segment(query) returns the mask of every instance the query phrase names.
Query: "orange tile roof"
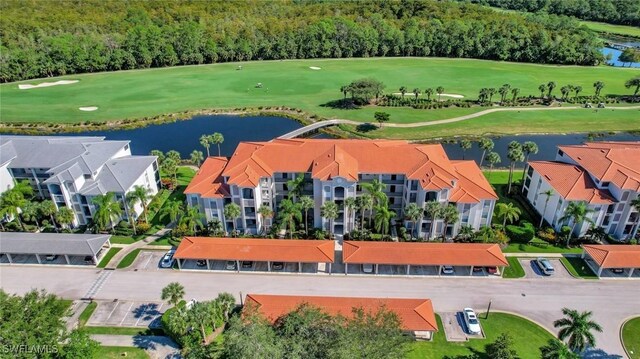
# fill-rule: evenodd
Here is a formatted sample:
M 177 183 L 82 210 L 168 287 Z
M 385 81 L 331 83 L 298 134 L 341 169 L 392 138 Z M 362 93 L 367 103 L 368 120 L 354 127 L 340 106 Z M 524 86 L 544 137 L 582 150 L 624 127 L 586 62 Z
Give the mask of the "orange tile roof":
M 440 190 L 453 187 L 453 183 L 460 180 L 461 186 L 465 186 L 460 194 L 460 201 L 478 201 L 478 199 L 497 199 L 497 196 L 473 161 L 450 161 L 441 145 L 437 144 L 413 144 L 406 141 L 386 140 L 320 139 L 276 139 L 269 142 L 241 142 L 221 175 L 229 177 L 227 183 L 247 187 L 256 187 L 261 177 L 270 177 L 276 172 L 310 172 L 313 178 L 325 180 L 339 176 L 351 181 L 356 181 L 359 173 L 404 174 L 409 179 L 418 180 L 424 189 Z
M 600 181 L 614 183 L 618 188 L 640 191 L 640 141 L 635 142 L 588 142 L 583 145 L 563 146 L 558 146 L 563 152 Z
M 583 245 L 583 248 L 589 255 L 600 267 L 607 268 L 640 268 L 640 246 L 636 245 Z
M 340 315 L 347 318 L 352 317 L 353 308 L 361 308 L 367 312 L 376 312 L 382 307 L 396 313 L 401 321 L 403 329 L 409 331 L 437 331 L 437 324 L 431 300 L 427 299 L 372 298 L 340 297 L 316 296 L 259 295 L 249 293 L 246 297 L 245 305 L 254 306 L 269 320 L 273 323 L 279 318 L 305 303 L 317 307 L 329 315 Z
M 223 157 L 208 157 L 203 163 L 198 171 L 187 187 L 184 192 L 186 194 L 198 194 L 205 198 L 222 198 L 230 195 L 229 192 L 228 185 L 223 183 L 221 176 L 223 170 L 227 164 L 227 159 Z
M 174 258 L 185 259 L 245 260 L 250 261 L 279 261 L 284 262 L 323 263 L 334 263 L 334 241 L 304 240 L 228 238 L 194 237 L 184 237 L 174 254 Z
M 402 265 L 426 265 L 481 266 L 507 266 L 508 263 L 498 244 L 445 243 L 425 243 L 391 242 L 344 241 L 343 248 L 343 263 Z
M 529 164 L 533 169 L 539 173 L 541 177 L 549 183 L 557 193 L 567 200 L 574 200 L 585 201 L 591 204 L 609 204 L 615 201 L 608 190 L 599 189 L 592 180 L 588 173 L 578 166 L 559 162 L 543 161 L 530 161 Z

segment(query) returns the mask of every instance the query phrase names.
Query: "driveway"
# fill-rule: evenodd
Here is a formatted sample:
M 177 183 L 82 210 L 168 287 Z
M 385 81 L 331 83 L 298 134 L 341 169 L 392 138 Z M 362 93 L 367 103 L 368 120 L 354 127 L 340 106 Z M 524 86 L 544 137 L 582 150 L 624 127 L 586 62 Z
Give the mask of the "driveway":
M 535 259 L 529 258 L 523 258 L 519 260 L 524 270 L 525 274 L 525 278 L 542 280 L 555 279 L 573 279 L 574 277 L 566 270 L 565 266 L 561 263 L 559 259 L 549 259 L 549 261 L 554 268 L 555 272 L 552 276 L 548 276 L 542 273 L 542 272 L 536 263 Z
M 139 270 L 161 270 L 160 262 L 166 251 L 140 251 L 140 252 L 134 261 L 127 269 L 128 270 L 138 271 Z
M 88 326 L 120 326 L 127 327 L 156 328 L 160 326 L 160 318 L 167 308 L 163 302 L 149 301 L 151 302 L 141 301 L 123 301 L 116 300 L 112 301 L 98 301 L 98 306 L 87 323 Z
M 177 344 L 167 337 L 163 336 L 138 336 L 116 335 L 91 335 L 91 338 L 97 341 L 104 346 L 133 347 L 143 348 L 149 355 L 152 359 L 180 358 L 180 350 Z

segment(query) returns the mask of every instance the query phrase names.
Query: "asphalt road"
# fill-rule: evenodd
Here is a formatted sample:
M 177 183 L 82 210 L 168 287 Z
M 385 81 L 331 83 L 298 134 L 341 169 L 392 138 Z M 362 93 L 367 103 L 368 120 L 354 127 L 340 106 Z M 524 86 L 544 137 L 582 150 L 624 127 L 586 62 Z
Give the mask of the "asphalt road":
M 594 319 L 603 326 L 604 332 L 596 335 L 598 347 L 610 354 L 624 356 L 618 333 L 620 326 L 627 317 L 640 315 L 640 282 L 636 280 L 586 280 L 555 278 L 514 280 L 490 278 L 412 278 L 330 275 L 289 275 L 188 272 L 168 271 L 112 271 L 94 295 L 94 299 L 113 300 L 158 301 L 162 287 L 175 280 L 185 286 L 187 299 L 194 298 L 200 300 L 216 297 L 219 292 L 228 291 L 239 298 L 240 293 L 289 294 L 421 298 L 432 298 L 436 312 L 457 311 L 468 305 L 483 313 L 491 299 L 492 309 L 517 313 L 535 321 L 553 331 L 553 321 L 561 317 L 561 307 L 594 311 Z M 69 299 L 82 298 L 98 277 L 100 270 L 84 268 L 59 268 L 31 266 L 4 266 L 0 267 L 0 287 L 10 293 L 23 293 L 33 288 L 41 288 Z

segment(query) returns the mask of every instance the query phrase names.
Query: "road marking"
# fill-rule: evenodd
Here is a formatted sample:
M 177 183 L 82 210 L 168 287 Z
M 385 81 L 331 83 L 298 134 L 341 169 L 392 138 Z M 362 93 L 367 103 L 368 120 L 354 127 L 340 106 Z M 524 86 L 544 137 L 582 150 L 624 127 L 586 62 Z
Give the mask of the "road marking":
M 110 313 L 106 320 L 104 321 L 105 323 L 108 322 L 108 321 L 111 317 L 120 303 L 121 302 L 116 302 L 116 304 L 113 309 Z
M 147 261 L 142 269 L 146 269 L 148 267 L 149 263 L 153 257 L 153 253 L 149 253 L 147 252 L 148 257 Z
M 128 307 L 127 311 L 120 322 L 120 324 L 118 325 L 122 326 L 122 324 L 126 318 L 131 312 L 131 309 L 134 303 L 133 301 L 132 301 L 129 308 Z

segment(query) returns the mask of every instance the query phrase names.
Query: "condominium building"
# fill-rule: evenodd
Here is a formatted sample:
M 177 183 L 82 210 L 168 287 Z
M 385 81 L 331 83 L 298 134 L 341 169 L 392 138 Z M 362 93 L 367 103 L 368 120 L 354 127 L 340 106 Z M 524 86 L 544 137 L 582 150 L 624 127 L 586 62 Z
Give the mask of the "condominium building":
M 609 234 L 618 239 L 624 239 L 634 236 L 637 232 L 635 225 L 640 213 L 629 203 L 640 195 L 640 142 L 589 142 L 582 145 L 559 146 L 555 161 L 532 161 L 528 163 L 527 173 L 523 189 L 523 193 L 539 214 L 543 216 L 546 222 L 557 230 L 564 225 L 574 226 L 570 219 L 562 220 L 569 202 L 585 202 L 591 211 L 587 216 L 596 226 L 600 226 Z M 591 225 L 587 220 L 576 226 L 574 235 L 584 235 Z M 550 190 L 552 191 L 550 197 L 544 193 Z
M 89 224 L 96 209 L 91 201 L 95 196 L 114 192 L 117 200 L 124 204 L 125 195 L 136 186 L 145 186 L 151 195 L 157 193 L 160 185 L 157 160 L 156 156 L 132 156 L 129 141 L 105 141 L 104 137 L 0 136 L 0 193 L 12 187 L 15 181 L 28 181 L 33 188 L 36 196 L 42 199 L 51 199 L 58 207 L 68 207 L 73 209 L 76 217 L 73 225 Z M 131 215 L 137 216 L 141 214 L 142 208 L 139 202 Z M 129 211 L 125 208 L 123 217 L 127 216 Z
M 455 161 L 449 159 L 440 144 L 414 144 L 403 141 L 375 140 L 309 139 L 277 139 L 269 142 L 242 142 L 230 158 L 208 157 L 186 190 L 188 205 L 199 206 L 208 220 L 215 218 L 227 223 L 227 228 L 231 228 L 229 220 L 224 218 L 223 207 L 232 202 L 242 207 L 241 216 L 237 219 L 236 228 L 249 233 L 258 233 L 271 223 L 269 218 L 261 218 L 257 213 L 262 204 L 277 212 L 280 202 L 289 195 L 288 181 L 302 175 L 304 179 L 302 194 L 312 197 L 315 205 L 309 212 L 310 222 L 313 226 L 329 229 L 330 222 L 321 216 L 321 208 L 326 201 L 335 201 L 339 209 L 339 217 L 333 221 L 333 233 L 342 234 L 354 229 L 355 216 L 345 216 L 344 201 L 348 198 L 358 197 L 364 193 L 361 184 L 376 179 L 384 183 L 384 193 L 388 196 L 390 209 L 396 212 L 398 220 L 403 220 L 403 210 L 410 202 L 424 208 L 426 202 L 431 201 L 455 205 L 461 214 L 458 223 L 449 223 L 446 229 L 447 236 L 456 235 L 461 225 L 468 225 L 476 229 L 485 225 L 490 225 L 495 202 L 498 198 L 474 161 Z M 422 237 L 445 232 L 444 223 L 441 219 L 433 220 L 426 215 L 417 225 L 416 233 Z M 411 227 L 411 223 L 406 220 L 405 225 Z

